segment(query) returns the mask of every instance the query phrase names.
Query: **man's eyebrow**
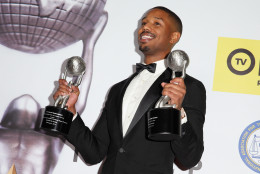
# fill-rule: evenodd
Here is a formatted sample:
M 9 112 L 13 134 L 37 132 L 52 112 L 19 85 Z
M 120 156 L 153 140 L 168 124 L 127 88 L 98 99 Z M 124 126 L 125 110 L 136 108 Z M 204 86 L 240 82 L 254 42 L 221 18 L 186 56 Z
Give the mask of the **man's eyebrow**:
M 163 21 L 163 19 L 159 17 L 153 17 L 156 19 Z
M 163 19 L 159 17 L 153 17 L 153 18 L 163 21 Z M 146 17 L 143 17 L 142 20 L 146 19 Z

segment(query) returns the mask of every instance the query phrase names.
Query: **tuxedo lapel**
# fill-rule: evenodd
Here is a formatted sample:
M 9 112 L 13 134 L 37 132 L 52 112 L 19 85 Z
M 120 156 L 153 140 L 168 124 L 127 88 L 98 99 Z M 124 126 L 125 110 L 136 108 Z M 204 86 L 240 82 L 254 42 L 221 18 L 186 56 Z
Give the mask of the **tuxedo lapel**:
M 161 83 L 164 82 L 168 82 L 170 81 L 171 73 L 170 69 L 168 67 L 157 79 L 152 85 L 146 93 L 140 103 L 135 114 L 131 123 L 125 135 L 126 136 L 133 128 L 140 119 L 148 110 L 151 106 L 155 104 L 161 95 L 162 90 Z
M 123 137 L 122 122 L 122 107 L 124 95 L 127 88 L 129 84 L 132 80 L 138 73 L 136 72 L 133 74 L 127 79 L 125 81 L 123 84 L 123 85 L 120 91 L 119 100 L 118 107 L 119 105 L 118 121 L 119 126 L 121 134 Z

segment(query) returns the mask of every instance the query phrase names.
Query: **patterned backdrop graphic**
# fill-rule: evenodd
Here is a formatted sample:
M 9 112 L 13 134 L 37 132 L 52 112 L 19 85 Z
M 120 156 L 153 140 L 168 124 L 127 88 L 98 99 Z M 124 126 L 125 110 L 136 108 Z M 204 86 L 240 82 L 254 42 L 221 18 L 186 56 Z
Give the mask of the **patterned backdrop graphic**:
M 57 1 L 49 0 L 19 0 L 21 1 L 13 0 L 2 0 L 0 3 L 0 43 L 8 47 L 26 52 L 37 53 L 43 53 L 53 51 L 62 48 L 85 38 L 87 33 L 91 30 L 98 20 L 103 10 L 105 4 L 105 0 L 61 0 Z

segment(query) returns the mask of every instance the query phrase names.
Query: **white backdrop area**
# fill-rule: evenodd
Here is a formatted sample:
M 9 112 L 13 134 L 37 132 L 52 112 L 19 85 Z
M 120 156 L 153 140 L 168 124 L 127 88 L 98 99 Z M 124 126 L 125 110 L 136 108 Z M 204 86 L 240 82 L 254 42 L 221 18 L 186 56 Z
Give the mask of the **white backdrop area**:
M 183 34 L 180 41 L 174 48 L 183 50 L 190 56 L 190 62 L 187 73 L 203 82 L 207 91 L 207 109 L 204 130 L 204 140 L 205 150 L 201 160 L 202 164 L 201 168 L 190 171 L 181 171 L 174 165 L 174 174 L 251 174 L 256 173 L 244 163 L 239 154 L 239 138 L 246 127 L 252 123 L 259 120 L 260 111 L 259 109 L 260 99 L 259 95 L 254 95 L 213 91 L 214 72 L 218 41 L 219 37 L 239 38 L 246 39 L 260 40 L 260 0 L 219 0 L 215 1 L 201 0 L 133 0 L 124 1 L 120 0 L 107 0 L 104 10 L 108 12 L 108 22 L 95 46 L 94 52 L 93 75 L 85 110 L 81 115 L 86 125 L 92 128 L 99 116 L 109 88 L 114 84 L 126 78 L 133 73 L 133 64 L 141 62 L 141 57 L 136 48 L 135 39 L 139 21 L 144 13 L 149 9 L 156 6 L 164 6 L 175 12 L 181 19 L 183 23 Z M 50 104 L 49 98 L 55 87 L 54 82 L 58 80 L 62 63 L 65 59 L 76 55 L 80 56 L 84 45 L 80 41 L 74 44 L 54 52 L 42 54 L 30 54 L 14 50 L 0 44 L 0 72 L 1 76 L 0 91 L 0 120 L 9 104 L 13 99 L 25 94 L 30 94 L 39 103 L 42 108 Z M 52 174 L 71 173 L 80 173 L 97 174 L 100 163 L 89 167 L 79 158 L 74 163 L 74 150 L 65 143 L 59 158 L 58 162 Z

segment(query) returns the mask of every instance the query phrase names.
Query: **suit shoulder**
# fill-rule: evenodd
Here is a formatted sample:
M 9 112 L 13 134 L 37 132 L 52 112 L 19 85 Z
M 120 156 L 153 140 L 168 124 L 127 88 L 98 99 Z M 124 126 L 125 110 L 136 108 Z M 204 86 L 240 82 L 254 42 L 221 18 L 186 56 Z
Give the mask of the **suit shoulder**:
M 205 87 L 203 83 L 199 80 L 187 74 L 184 81 L 185 81 L 186 86 L 192 86 L 196 85 L 197 86 L 205 89 Z
M 123 84 L 127 81 L 128 77 L 127 79 L 125 79 L 113 85 L 112 84 L 111 90 L 114 89 L 112 90 L 116 89 L 121 88 Z
M 111 95 L 117 94 L 118 93 L 122 90 L 123 86 L 128 82 L 126 81 L 130 78 L 126 78 L 128 79 L 125 79 L 115 84 L 110 87 L 109 92 L 108 94 Z

